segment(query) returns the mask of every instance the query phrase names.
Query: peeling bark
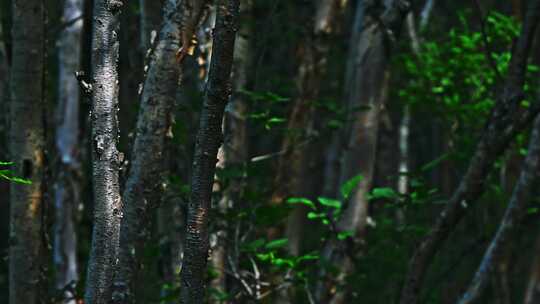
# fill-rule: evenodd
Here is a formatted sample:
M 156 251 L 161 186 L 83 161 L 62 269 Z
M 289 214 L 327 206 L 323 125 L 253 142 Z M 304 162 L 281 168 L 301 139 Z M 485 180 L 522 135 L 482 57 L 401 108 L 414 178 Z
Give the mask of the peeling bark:
M 181 73 L 181 65 L 176 62 L 175 54 L 180 45 L 180 26 L 183 14 L 179 1 L 173 0 L 166 0 L 164 11 L 164 21 L 159 34 L 159 40 L 152 54 L 146 79 L 143 88 L 141 106 L 139 112 L 132 154 L 133 158 L 123 194 L 124 202 L 122 224 L 120 236 L 120 251 L 118 271 L 115 280 L 115 291 L 113 297 L 114 303 L 134 303 L 137 298 L 137 273 L 141 266 L 141 257 L 144 247 L 144 243 L 149 233 L 148 221 L 152 211 L 156 208 L 159 201 L 159 195 L 162 191 L 164 164 L 165 159 L 164 152 L 167 137 L 170 132 L 173 107 Z
M 81 38 L 83 23 L 82 18 L 64 29 L 59 45 L 59 102 L 57 107 L 58 123 L 56 138 L 56 147 L 59 155 L 58 174 L 55 189 L 55 202 L 54 261 L 56 269 L 56 289 L 64 290 L 63 295 L 66 304 L 75 304 L 73 289 L 79 279 L 77 257 L 77 239 L 74 219 L 75 211 L 80 202 L 79 197 L 80 187 L 77 176 L 80 164 L 78 159 L 79 139 L 79 85 L 74 75 L 79 70 L 81 50 Z M 83 0 L 66 0 L 64 6 L 63 20 L 67 21 L 82 17 Z
M 122 2 L 118 0 L 94 0 L 92 44 L 91 60 L 93 69 L 91 74 L 92 88 L 92 108 L 91 112 L 92 132 L 91 138 L 93 171 L 94 211 L 92 243 L 87 272 L 85 296 L 85 304 L 108 304 L 111 298 L 114 271 L 117 264 L 119 246 L 120 224 L 122 216 L 122 202 L 119 190 L 119 168 L 121 164 L 122 154 L 117 150 L 118 134 L 118 122 L 117 118 L 119 83 L 118 75 L 119 35 L 119 20 Z
M 10 213 L 9 286 L 10 290 L 9 303 L 14 304 L 22 303 L 35 304 L 40 303 L 42 297 L 44 257 L 45 249 L 42 237 L 44 232 L 43 213 L 44 195 L 43 191 L 45 138 L 44 129 L 44 50 L 45 35 L 44 28 L 45 19 L 44 0 L 12 0 L 13 23 L 12 32 L 12 61 L 11 70 L 10 135 L 9 140 L 10 160 L 15 163 L 12 168 L 14 175 L 32 181 L 31 185 L 11 183 L 10 190 L 11 209 Z
M 209 238 L 208 227 L 208 214 L 211 203 L 212 191 L 218 150 L 222 142 L 222 123 L 225 107 L 231 95 L 231 82 L 230 78 L 232 67 L 239 6 L 239 0 L 219 0 L 216 7 L 217 15 L 213 39 L 213 52 L 208 81 L 205 90 L 204 102 L 196 142 L 193 169 L 191 195 L 188 207 L 187 230 L 185 247 L 184 264 L 181 274 L 181 303 L 188 304 L 204 303 L 205 295 L 205 278 L 208 255 Z
M 506 80 L 501 92 L 486 124 L 484 131 L 466 172 L 459 185 L 447 203 L 433 227 L 428 234 L 417 247 L 411 259 L 401 296 L 400 304 L 411 304 L 418 303 L 424 276 L 437 251 L 466 213 L 468 204 L 473 203 L 483 192 L 485 180 L 498 156 L 505 150 L 517 133 L 528 125 L 540 109 L 540 105 L 536 103 L 525 109 L 520 107 L 520 102 L 524 99 L 523 88 L 528 57 L 538 22 L 540 18 L 540 1 L 536 0 L 530 3 L 525 21 L 520 36 L 515 45 Z

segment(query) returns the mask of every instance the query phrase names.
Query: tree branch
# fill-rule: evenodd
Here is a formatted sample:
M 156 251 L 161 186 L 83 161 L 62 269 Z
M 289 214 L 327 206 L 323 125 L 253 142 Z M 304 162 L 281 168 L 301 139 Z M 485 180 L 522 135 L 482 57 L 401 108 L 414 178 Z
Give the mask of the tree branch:
M 437 219 L 435 224 L 428 234 L 417 247 L 410 262 L 408 272 L 406 276 L 400 302 L 402 304 L 417 304 L 425 274 L 439 248 L 447 238 L 466 213 L 466 206 L 477 199 L 483 192 L 485 180 L 495 161 L 504 151 L 516 134 L 530 123 L 540 108 L 537 103 L 528 108 L 519 107 L 524 97 L 523 88 L 528 57 L 538 22 L 540 18 L 540 0 L 534 0 L 531 4 L 520 35 L 515 46 L 503 90 L 500 94 L 488 120 L 484 131 L 466 172 L 458 187 Z

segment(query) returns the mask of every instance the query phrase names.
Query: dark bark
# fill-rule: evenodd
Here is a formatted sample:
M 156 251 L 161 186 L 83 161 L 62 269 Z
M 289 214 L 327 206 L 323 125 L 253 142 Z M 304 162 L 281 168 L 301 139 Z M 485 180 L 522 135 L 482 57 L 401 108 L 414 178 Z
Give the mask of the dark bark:
M 250 85 L 250 73 L 252 65 L 252 41 L 253 30 L 250 22 L 242 22 L 237 35 L 235 44 L 233 70 L 232 72 L 233 90 L 231 99 L 225 110 L 223 123 L 224 129 L 224 141 L 218 156 L 219 161 L 218 167 L 234 170 L 243 170 L 248 156 L 248 132 L 247 128 L 248 104 L 245 96 L 241 91 L 247 89 Z M 239 261 L 238 252 L 238 245 L 234 240 L 234 232 L 242 223 L 223 222 L 219 226 L 226 227 L 216 233 L 216 246 L 212 250 L 212 264 L 218 274 L 212 282 L 212 287 L 224 292 L 228 292 L 232 290 L 237 282 L 233 280 L 227 280 L 226 272 L 227 262 L 235 264 L 228 267 L 237 270 Z M 241 199 L 245 184 L 244 176 L 234 176 L 229 179 L 227 188 L 222 189 L 222 197 L 219 203 L 219 208 L 225 213 L 236 208 L 241 208 L 245 207 Z M 240 20 L 248 19 L 252 17 L 253 0 L 240 0 Z
M 159 34 L 159 40 L 152 54 L 142 94 L 142 99 L 136 129 L 136 135 L 133 147 L 131 165 L 123 194 L 124 205 L 121 231 L 120 236 L 120 250 L 118 270 L 115 280 L 115 288 L 114 299 L 115 303 L 133 303 L 137 298 L 137 272 L 141 266 L 141 257 L 144 247 L 144 243 L 150 231 L 148 222 L 153 210 L 157 208 L 162 187 L 165 155 L 164 151 L 167 137 L 170 132 L 171 122 L 171 115 L 181 72 L 181 65 L 176 62 L 175 54 L 179 47 L 180 39 L 180 26 L 183 13 L 179 1 L 173 0 L 166 0 L 164 11 L 164 21 Z
M 114 271 L 116 267 L 118 257 L 120 226 L 122 215 L 122 202 L 119 190 L 119 169 L 122 157 L 117 148 L 118 134 L 118 122 L 117 118 L 119 82 L 117 67 L 119 51 L 119 20 L 122 2 L 118 0 L 95 0 L 93 14 L 94 18 L 92 38 L 92 52 L 91 56 L 92 68 L 91 80 L 92 84 L 92 106 L 91 113 L 92 133 L 91 138 L 93 173 L 94 211 L 93 232 L 91 250 L 88 264 L 85 295 L 85 304 L 101 304 L 110 303 Z
M 529 124 L 539 110 L 540 106 L 536 103 L 527 108 L 520 107 L 520 103 L 524 97 L 523 88 L 528 57 L 534 35 L 540 16 L 540 1 L 532 1 L 520 35 L 515 45 L 506 80 L 500 94 L 488 120 L 484 131 L 466 172 L 459 185 L 447 203 L 437 220 L 434 226 L 417 247 L 410 262 L 401 297 L 400 304 L 407 304 L 418 303 L 425 273 L 439 248 L 466 213 L 468 204 L 472 203 L 482 194 L 487 176 L 495 161 L 506 148 L 517 133 Z
M 213 183 L 218 150 L 222 142 L 222 121 L 225 107 L 231 95 L 231 83 L 230 76 L 232 68 L 235 38 L 238 26 L 237 22 L 239 6 L 239 0 L 221 0 L 217 2 L 217 16 L 213 39 L 213 52 L 208 81 L 205 90 L 204 102 L 196 142 L 194 159 L 190 201 L 188 207 L 187 230 L 185 247 L 184 264 L 181 275 L 181 303 L 188 304 L 203 303 L 205 292 L 205 278 L 208 255 L 208 215 L 211 202 Z
M 83 22 L 82 18 L 64 29 L 59 45 L 59 102 L 57 106 L 58 124 L 56 138 L 56 146 L 59 157 L 57 180 L 55 187 L 55 220 L 54 261 L 56 268 L 56 289 L 65 290 L 63 294 L 66 304 L 75 304 L 74 294 L 68 286 L 74 288 L 79 278 L 77 258 L 77 240 L 74 217 L 76 208 L 80 202 L 79 194 L 81 189 L 78 177 L 80 169 L 80 164 L 78 158 L 80 145 L 79 140 L 79 85 L 74 75 L 80 69 L 81 37 Z M 83 0 L 67 0 L 64 5 L 63 20 L 74 20 L 82 16 Z
M 12 47 L 10 121 L 10 134 L 9 141 L 10 159 L 14 164 L 11 169 L 14 175 L 31 181 L 30 185 L 11 182 L 10 193 L 10 233 L 9 264 L 10 304 L 22 303 L 35 304 L 40 303 L 43 295 L 40 290 L 42 286 L 45 248 L 42 239 L 44 231 L 43 216 L 44 193 L 43 192 L 45 135 L 44 130 L 44 44 L 45 40 L 44 25 L 45 21 L 44 0 L 13 0 L 12 5 L 13 22 L 12 29 Z

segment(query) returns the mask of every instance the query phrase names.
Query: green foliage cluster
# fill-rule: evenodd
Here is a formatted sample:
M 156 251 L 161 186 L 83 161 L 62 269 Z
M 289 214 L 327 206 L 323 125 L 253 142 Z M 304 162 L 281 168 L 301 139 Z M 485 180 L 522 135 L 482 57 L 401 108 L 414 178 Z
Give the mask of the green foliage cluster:
M 12 173 L 10 169 L 6 169 L 6 168 L 14 164 L 11 162 L 4 162 L 0 161 L 0 179 L 4 179 L 9 181 L 12 182 L 20 184 L 29 184 L 33 183 L 29 180 L 18 177 L 12 175 Z
M 450 30 L 448 34 L 437 39 L 421 43 L 419 54 L 412 53 L 399 56 L 396 61 L 401 67 L 401 79 L 409 79 L 404 87 L 399 90 L 398 97 L 405 105 L 409 105 L 414 113 L 420 116 L 425 115 L 439 120 L 445 125 L 450 126 L 449 137 L 455 141 L 455 145 L 470 151 L 493 105 L 504 80 L 501 75 L 505 75 L 511 55 L 510 46 L 519 33 L 520 25 L 514 18 L 493 12 L 486 19 L 484 32 L 470 29 L 465 13 L 460 15 L 461 25 Z M 528 65 L 528 72 L 538 72 L 539 68 L 534 65 Z M 525 88 L 528 97 L 532 92 L 528 84 Z M 527 106 L 528 102 L 524 101 L 523 106 Z

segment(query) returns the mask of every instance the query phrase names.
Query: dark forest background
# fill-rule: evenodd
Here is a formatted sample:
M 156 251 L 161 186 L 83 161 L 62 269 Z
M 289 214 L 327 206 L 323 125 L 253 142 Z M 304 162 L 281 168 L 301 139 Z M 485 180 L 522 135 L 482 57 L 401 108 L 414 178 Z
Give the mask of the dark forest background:
M 0 303 L 401 303 L 468 303 L 525 304 L 540 303 L 540 202 L 539 198 L 540 132 L 538 76 L 540 71 L 540 0 L 495 1 L 377 0 L 130 0 L 0 0 Z M 118 147 L 113 162 L 102 164 L 111 147 Z

